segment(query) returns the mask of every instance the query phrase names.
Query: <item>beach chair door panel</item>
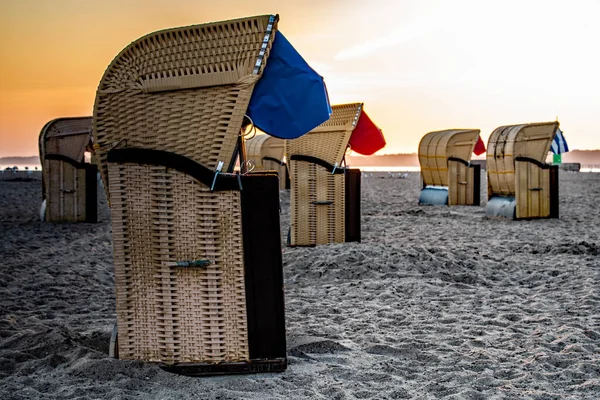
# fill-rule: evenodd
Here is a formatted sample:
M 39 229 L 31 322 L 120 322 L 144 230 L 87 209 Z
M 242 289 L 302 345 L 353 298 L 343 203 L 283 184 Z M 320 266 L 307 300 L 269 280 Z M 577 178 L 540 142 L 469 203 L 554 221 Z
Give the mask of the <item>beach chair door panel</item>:
M 477 164 L 468 166 L 459 161 L 453 160 L 448 160 L 448 205 L 479 205 L 480 177 L 480 168 Z
M 515 161 L 516 183 L 516 218 L 529 218 L 550 217 L 550 202 L 551 198 L 550 181 L 550 170 L 541 167 L 531 162 L 525 161 Z
M 247 336 L 240 201 L 239 191 L 211 192 L 206 186 L 185 174 L 160 166 L 109 163 L 109 181 L 111 196 L 117 304 L 117 318 L 119 330 L 119 354 L 121 359 L 139 359 L 170 364 L 177 362 L 240 362 L 249 360 Z M 203 267 L 176 267 L 173 262 L 207 260 L 209 264 Z
M 305 246 L 345 241 L 345 185 L 343 174 L 333 174 L 323 167 L 316 164 L 304 162 L 290 162 L 291 167 L 294 171 L 295 179 L 292 194 L 291 204 L 295 204 L 292 211 L 291 244 Z
M 469 204 L 469 170 L 467 166 L 455 160 L 448 160 L 448 205 L 464 205 Z
M 85 221 L 86 217 L 86 200 L 85 191 L 86 173 L 85 169 L 79 169 L 64 161 L 52 159 L 46 159 L 44 167 L 46 169 L 45 173 L 48 178 L 48 183 L 46 184 L 47 214 L 46 220 L 50 222 L 60 222 L 58 221 L 70 222 Z

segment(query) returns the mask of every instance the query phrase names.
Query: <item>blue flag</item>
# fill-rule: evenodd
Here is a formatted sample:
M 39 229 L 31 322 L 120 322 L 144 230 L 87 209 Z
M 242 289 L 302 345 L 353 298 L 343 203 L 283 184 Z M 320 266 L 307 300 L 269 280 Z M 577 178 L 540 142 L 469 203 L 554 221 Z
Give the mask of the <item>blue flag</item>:
M 560 154 L 568 152 L 569 150 L 567 143 L 562 132 L 558 127 L 551 145 L 551 150 L 553 154 Z
M 313 70 L 287 40 L 279 30 L 275 37 L 269 57 L 261 79 L 257 82 L 252 95 L 247 113 L 254 123 L 256 127 L 272 136 L 284 139 L 294 139 L 307 133 L 330 118 L 332 112 L 323 78 Z

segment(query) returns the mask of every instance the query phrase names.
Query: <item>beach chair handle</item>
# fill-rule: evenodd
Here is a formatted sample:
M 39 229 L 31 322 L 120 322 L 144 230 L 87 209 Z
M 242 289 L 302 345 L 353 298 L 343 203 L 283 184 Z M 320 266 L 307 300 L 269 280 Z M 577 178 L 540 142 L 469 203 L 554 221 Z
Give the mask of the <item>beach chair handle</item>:
M 183 261 L 169 262 L 165 262 L 164 264 L 165 266 L 174 267 L 195 267 L 204 268 L 214 263 L 210 260 L 204 259 L 200 259 L 198 260 L 189 260 Z

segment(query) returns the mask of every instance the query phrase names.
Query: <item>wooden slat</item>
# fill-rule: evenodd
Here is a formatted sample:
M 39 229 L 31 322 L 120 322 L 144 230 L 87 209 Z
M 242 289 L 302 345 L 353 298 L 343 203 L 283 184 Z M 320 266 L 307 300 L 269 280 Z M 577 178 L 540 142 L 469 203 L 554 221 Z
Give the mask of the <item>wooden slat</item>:
M 465 190 L 466 191 L 465 196 L 465 205 L 475 205 L 475 187 L 479 185 L 475 185 L 475 168 L 469 168 L 465 167 L 464 177 L 466 181 Z M 479 195 L 479 193 L 476 194 Z
M 442 186 L 448 186 L 449 167 L 447 162 L 449 158 L 457 158 L 469 162 L 475 145 L 480 132 L 478 129 L 449 129 L 451 130 L 434 131 L 424 135 L 419 144 L 419 158 L 422 178 L 425 185 Z

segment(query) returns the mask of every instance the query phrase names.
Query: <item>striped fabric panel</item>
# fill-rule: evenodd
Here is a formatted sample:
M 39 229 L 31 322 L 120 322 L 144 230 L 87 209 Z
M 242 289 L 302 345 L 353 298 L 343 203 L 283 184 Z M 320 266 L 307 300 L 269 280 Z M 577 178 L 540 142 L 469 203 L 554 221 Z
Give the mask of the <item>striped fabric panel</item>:
M 552 143 L 551 146 L 551 150 L 553 154 L 560 154 L 568 152 L 569 150 L 567 143 L 562 132 L 558 127 Z

